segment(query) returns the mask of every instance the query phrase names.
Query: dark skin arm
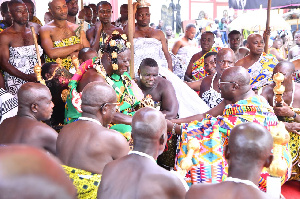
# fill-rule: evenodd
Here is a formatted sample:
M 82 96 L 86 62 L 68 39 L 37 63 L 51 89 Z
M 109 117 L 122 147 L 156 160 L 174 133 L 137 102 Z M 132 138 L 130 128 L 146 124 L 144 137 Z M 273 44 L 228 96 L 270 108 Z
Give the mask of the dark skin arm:
M 185 82 L 189 87 L 195 91 L 200 91 L 201 86 L 202 82 L 203 79 L 200 79 L 200 80 L 189 82 Z
M 169 70 L 171 70 L 173 72 L 172 60 L 170 55 L 168 51 L 167 41 L 166 40 L 165 36 L 162 31 L 159 31 L 161 41 L 162 45 L 162 50 L 164 53 L 165 57 L 167 61 Z
M 2 72 L 0 72 L 0 88 L 6 89 L 5 88 L 5 84 Z
M 213 115 L 211 116 L 217 117 L 218 115 L 222 115 L 224 109 L 227 104 L 229 104 L 230 103 L 225 101 L 227 100 L 223 100 L 220 104 L 206 112 L 201 114 L 199 114 L 185 118 L 174 119 L 170 121 L 167 120 L 167 127 L 168 131 L 171 131 L 175 123 L 175 133 L 179 135 L 181 135 L 181 129 L 180 125 L 183 123 L 189 123 L 196 120 L 199 121 L 200 121 L 208 114 Z
M 285 122 L 284 125 L 285 123 L 285 127 L 288 132 L 296 133 L 296 134 L 300 135 L 299 130 L 300 132 L 300 123 L 296 122 L 289 123 Z
M 85 37 L 83 40 L 83 44 L 76 44 L 68 46 L 60 47 L 54 47 L 53 42 L 51 38 L 50 32 L 49 28 L 45 27 L 40 28 L 40 32 L 41 44 L 46 53 L 50 58 L 54 59 L 61 58 L 65 58 L 73 53 L 73 52 L 78 51 L 85 47 L 89 47 L 89 44 Z
M 56 155 L 56 145 L 57 137 L 58 135 L 56 131 L 51 128 L 47 127 L 42 128 L 41 127 L 39 131 L 43 133 L 39 133 L 40 137 L 40 143 L 43 148 L 48 151 L 54 155 Z
M 193 55 L 188 65 L 185 75 L 184 80 L 185 78 L 185 81 L 191 82 L 192 80 L 192 69 L 193 63 L 197 60 L 197 56 L 198 52 L 197 54 Z
M 293 117 L 295 113 L 288 105 L 284 103 L 285 104 L 281 107 L 273 107 L 274 111 L 274 112 L 276 115 L 277 116 L 289 117 Z M 300 117 L 297 113 L 295 118 L 294 121 L 295 122 L 296 122 L 300 123 Z
M 113 132 L 109 131 L 106 133 L 113 133 L 113 136 L 108 140 L 112 143 L 108 146 L 113 146 L 110 149 L 113 160 L 115 160 L 124 156 L 128 154 L 129 150 L 129 146 L 127 141 L 126 140 L 123 135 L 122 135 L 118 132 Z
M 174 45 L 172 49 L 172 53 L 175 55 L 176 55 L 182 44 L 181 45 L 181 40 L 177 41 Z
M 273 49 L 271 49 L 270 52 L 271 54 L 275 55 L 278 61 L 284 61 L 285 59 L 281 57 L 281 56 L 278 52 L 277 50 Z
M 132 121 L 132 117 L 128 115 L 121 113 L 119 113 L 117 112 L 114 117 L 112 121 L 113 124 L 122 124 L 131 125 Z
M 173 87 L 170 82 L 166 81 L 163 81 L 164 87 L 164 89 L 162 93 L 161 109 L 163 114 L 165 114 L 166 119 L 171 119 L 176 118 L 178 111 L 178 107 L 179 107 L 175 92 L 174 88 Z
M 94 27 L 87 31 L 87 37 L 90 43 L 91 47 L 92 48 L 97 51 L 98 51 L 100 46 L 99 47 L 100 39 L 100 34 L 102 30 L 102 24 L 101 22 L 97 22 Z
M 202 82 L 200 86 L 200 90 L 199 97 L 201 98 L 204 92 L 205 92 L 210 89 L 210 87 L 212 79 L 209 75 L 208 77 L 205 77 Z
M 9 35 L 5 33 L 1 33 L 0 38 L 0 57 L 1 69 L 2 69 L 11 75 L 30 82 L 34 82 L 36 81 L 36 77 L 34 73 L 32 74 L 26 74 L 20 71 L 13 66 L 9 63 L 9 55 L 10 39 Z

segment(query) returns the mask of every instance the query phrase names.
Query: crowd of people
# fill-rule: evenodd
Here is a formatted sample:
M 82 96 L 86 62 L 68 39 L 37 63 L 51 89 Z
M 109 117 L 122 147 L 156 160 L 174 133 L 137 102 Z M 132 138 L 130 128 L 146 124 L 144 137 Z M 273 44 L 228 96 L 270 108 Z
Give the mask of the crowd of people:
M 243 39 L 240 31 L 222 32 L 222 37 L 229 47 L 215 46 L 216 35 L 208 30 L 201 32 L 199 43 L 194 41 L 198 27 L 194 24 L 185 25 L 183 35 L 173 42 L 171 27 L 167 27 L 164 35 L 162 21 L 154 28 L 150 26 L 151 15 L 148 3 L 141 1 L 133 4 L 135 18 L 133 44 L 128 41 L 128 4 L 120 6 L 120 17 L 113 23 L 111 17 L 113 11 L 110 3 L 106 1 L 84 6 L 79 12 L 78 0 L 51 0 L 48 5 L 50 11 L 45 13 L 45 26 L 34 15 L 36 7 L 31 0 L 9 0 L 1 4 L 0 65 L 0 180 L 0 198 L 173 198 L 269 198 L 267 183 L 269 177 L 280 177 L 282 186 L 287 180 L 300 180 L 300 133 L 300 110 L 299 77 L 300 31 L 294 35 L 296 45 L 287 52 L 280 38 L 276 38 L 268 52 L 264 52 L 266 31 L 263 36 L 259 34 L 249 34 L 246 47 L 241 47 Z M 272 90 L 278 87 L 272 76 L 282 74 L 282 85 L 285 89 L 281 93 L 282 102 L 278 101 L 278 94 Z M 226 27 L 222 20 L 219 27 L 222 31 Z M 274 150 L 280 141 L 280 152 Z M 134 67 L 134 77 L 128 74 Z M 131 47 L 135 53 L 131 61 Z

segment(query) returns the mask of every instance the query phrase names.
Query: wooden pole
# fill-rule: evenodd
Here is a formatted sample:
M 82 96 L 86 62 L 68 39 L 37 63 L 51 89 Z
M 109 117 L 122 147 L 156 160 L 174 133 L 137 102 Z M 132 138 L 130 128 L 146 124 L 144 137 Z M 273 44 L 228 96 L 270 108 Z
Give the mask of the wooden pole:
M 35 31 L 33 26 L 30 26 L 30 27 L 32 34 L 36 50 L 38 62 L 39 66 L 41 66 L 41 61 L 40 57 L 39 48 L 36 35 Z
M 83 0 L 81 0 L 81 10 L 85 9 L 84 8 L 84 5 Z
M 271 4 L 272 0 L 268 0 L 267 16 L 266 29 L 266 31 L 269 31 L 270 25 L 270 16 Z M 268 34 L 266 34 L 265 47 L 264 51 L 266 52 L 264 53 L 268 53 L 268 47 L 269 39 L 270 35 Z
M 128 32 L 128 37 L 129 41 L 131 44 L 131 54 L 130 71 L 130 75 L 133 80 L 135 78 L 134 65 L 134 48 L 133 37 L 135 28 L 134 25 L 134 19 L 135 21 L 133 14 L 133 7 L 132 0 L 128 0 Z

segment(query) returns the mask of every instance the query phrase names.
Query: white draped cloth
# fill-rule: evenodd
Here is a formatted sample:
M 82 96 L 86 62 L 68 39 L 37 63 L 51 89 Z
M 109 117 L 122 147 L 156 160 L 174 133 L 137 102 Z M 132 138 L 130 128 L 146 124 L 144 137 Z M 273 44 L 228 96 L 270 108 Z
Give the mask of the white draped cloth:
M 154 38 L 134 38 L 134 57 L 135 73 L 137 77 L 137 71 L 142 60 L 146 58 L 150 58 L 155 59 L 159 66 L 159 74 L 164 77 L 171 82 L 175 90 L 176 95 L 179 105 L 179 109 L 178 113 L 180 118 L 187 117 L 197 114 L 203 113 L 209 110 L 209 108 L 206 104 L 197 94 L 194 90 L 193 90 L 186 84 L 175 74 L 168 70 L 166 60 L 164 54 L 162 50 L 162 46 L 161 41 Z

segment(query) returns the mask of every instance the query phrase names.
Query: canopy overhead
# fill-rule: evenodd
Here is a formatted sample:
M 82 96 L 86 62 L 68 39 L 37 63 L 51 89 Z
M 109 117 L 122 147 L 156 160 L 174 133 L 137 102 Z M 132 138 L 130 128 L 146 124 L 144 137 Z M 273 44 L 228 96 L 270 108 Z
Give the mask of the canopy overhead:
M 236 29 L 237 30 L 244 29 L 254 31 L 265 30 L 266 26 L 267 16 L 267 11 L 265 10 L 256 10 L 254 11 L 247 11 L 247 13 L 244 13 L 240 15 L 229 24 L 228 27 L 232 30 Z M 283 17 L 278 14 L 275 13 L 271 13 L 270 22 L 270 26 L 271 30 L 291 30 L 291 28 L 290 24 L 286 22 L 283 18 Z
M 229 6 L 229 8 L 238 9 L 259 9 L 260 7 L 261 4 L 263 9 L 268 7 L 268 0 L 228 0 Z M 284 8 L 294 6 L 300 6 L 300 0 L 272 0 L 272 4 L 271 9 L 280 8 Z

